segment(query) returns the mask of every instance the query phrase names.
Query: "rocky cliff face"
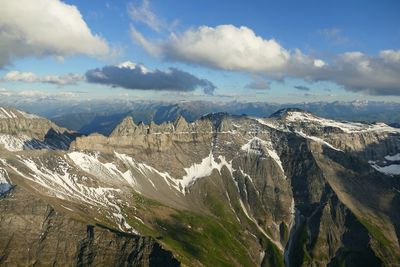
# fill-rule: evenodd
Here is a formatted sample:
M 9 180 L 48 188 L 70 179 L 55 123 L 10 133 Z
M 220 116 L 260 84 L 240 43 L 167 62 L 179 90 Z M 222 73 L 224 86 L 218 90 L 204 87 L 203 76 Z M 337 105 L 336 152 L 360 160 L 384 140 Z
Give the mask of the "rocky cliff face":
M 156 246 L 173 265 L 174 259 L 160 247 L 171 251 L 176 259 L 184 265 L 193 266 L 395 266 L 400 263 L 399 243 L 400 223 L 399 181 L 400 131 L 386 125 L 331 121 L 300 110 L 285 109 L 268 118 L 254 118 L 243 116 L 232 116 L 222 113 L 210 114 L 190 124 L 181 117 L 174 122 L 162 124 L 136 125 L 129 116 L 117 126 L 109 137 L 96 134 L 77 138 L 71 145 L 69 151 L 36 150 L 13 152 L 3 150 L 0 159 L 0 169 L 7 184 L 26 190 L 64 216 L 62 220 L 81 221 L 80 233 L 88 230 L 87 225 L 104 225 L 92 228 L 106 238 L 113 240 L 115 232 L 106 229 L 114 229 L 133 237 L 128 246 L 118 246 L 126 241 L 116 241 L 112 253 L 143 255 L 133 261 L 147 265 Z M 111 255 L 106 261 L 99 258 L 97 264 L 104 265 L 115 260 Z M 127 260 L 122 255 L 117 265 L 126 265 Z M 9 203 L 11 196 L 7 195 L 0 203 Z M 76 259 L 76 250 L 65 258 Z M 87 234 L 79 234 L 80 240 L 87 238 Z M 101 246 L 103 241 L 99 240 L 95 247 Z M 152 240 L 142 245 L 143 240 Z M 147 239 L 138 236 L 152 236 Z
M 15 109 L 0 108 L 0 146 L 2 145 L 6 149 L 12 151 L 17 151 L 29 149 L 60 149 L 67 150 L 70 144 L 75 138 L 77 135 L 72 132 L 58 126 L 48 120 L 35 115 L 26 113 Z
M 52 201 L 44 201 L 28 191 L 17 186 L 1 199 L 0 204 L 0 266 L 7 266 L 179 266 L 179 262 L 174 259 L 171 252 L 166 251 L 152 238 L 139 236 L 116 231 L 100 225 L 93 225 L 87 224 L 77 218 L 73 219 L 51 206 Z

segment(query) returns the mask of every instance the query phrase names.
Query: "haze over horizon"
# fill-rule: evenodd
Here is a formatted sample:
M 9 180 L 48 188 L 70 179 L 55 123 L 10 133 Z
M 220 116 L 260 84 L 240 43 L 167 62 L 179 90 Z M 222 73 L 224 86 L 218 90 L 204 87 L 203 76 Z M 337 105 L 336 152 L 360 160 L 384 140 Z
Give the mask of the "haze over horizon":
M 62 100 L 93 99 L 116 99 L 162 101 L 202 100 L 219 101 L 258 101 L 282 103 L 367 100 L 400 102 L 400 20 L 398 16 L 400 5 L 399 1 L 337 1 L 330 3 L 311 1 L 301 3 L 294 1 L 255 1 L 251 4 L 239 1 L 209 1 L 189 2 L 149 0 L 131 1 L 101 1 L 91 2 L 79 0 L 67 1 L 52 0 L 14 1 L 1 0 L 0 25 L 0 96 L 11 103 L 16 99 L 43 97 L 54 97 Z

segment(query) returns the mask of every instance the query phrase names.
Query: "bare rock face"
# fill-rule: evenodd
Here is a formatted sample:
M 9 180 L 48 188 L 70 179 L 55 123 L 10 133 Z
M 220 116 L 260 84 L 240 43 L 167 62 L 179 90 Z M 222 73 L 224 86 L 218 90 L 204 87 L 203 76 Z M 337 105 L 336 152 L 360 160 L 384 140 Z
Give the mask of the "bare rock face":
M 48 120 L 35 115 L 26 113 L 15 109 L 0 108 L 0 146 L 4 147 L 7 150 L 16 151 L 30 149 L 60 149 L 67 150 L 70 144 L 75 138 L 77 135 L 72 132 L 58 126 Z
M 98 225 L 88 225 L 81 221 L 72 219 L 59 212 L 43 200 L 24 190 L 17 187 L 8 193 L 7 197 L 0 199 L 0 266 L 7 266 L 180 266 L 179 262 L 173 257 L 171 252 L 164 250 L 154 239 L 121 232 Z
M 189 130 L 189 125 L 183 116 L 179 116 L 176 120 L 174 124 L 174 127 L 177 132 L 188 132 Z
M 122 122 L 115 128 L 111 134 L 111 136 L 127 136 L 132 135 L 134 134 L 137 127 L 134 122 L 132 117 L 129 116 L 129 117 L 124 118 Z

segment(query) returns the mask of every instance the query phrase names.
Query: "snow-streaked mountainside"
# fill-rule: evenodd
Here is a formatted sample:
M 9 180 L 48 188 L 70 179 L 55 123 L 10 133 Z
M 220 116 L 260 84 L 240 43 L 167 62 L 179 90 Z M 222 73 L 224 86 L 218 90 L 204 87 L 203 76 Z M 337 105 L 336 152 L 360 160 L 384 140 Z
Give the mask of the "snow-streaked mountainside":
M 320 127 L 330 127 L 335 128 L 347 133 L 351 133 L 368 132 L 368 131 L 375 132 L 380 132 L 378 131 L 386 132 L 390 132 L 399 133 L 400 129 L 391 127 L 384 123 L 375 123 L 345 122 L 321 118 L 300 109 L 283 109 L 271 115 L 271 118 L 283 118 L 287 124 L 291 125 L 293 123 L 315 124 Z
M 328 120 L 298 109 L 285 109 L 263 118 L 214 113 L 190 123 L 181 116 L 173 122 L 160 124 L 135 124 L 132 118 L 124 118 L 108 137 L 98 134 L 79 136 L 42 118 L 12 109 L 0 108 L 0 265 L 29 265 L 38 262 L 49 265 L 59 262 L 96 262 L 101 265 L 129 266 L 166 257 L 165 266 L 175 266 L 178 261 L 184 266 L 365 266 L 400 265 L 400 221 L 400 130 L 381 123 L 366 123 Z M 145 250 L 135 240 L 135 254 L 130 254 L 119 245 L 108 255 L 122 255 L 123 263 L 100 256 L 90 242 L 92 234 L 82 236 L 62 230 L 67 221 L 105 229 L 109 232 L 113 241 L 119 244 L 123 235 L 135 237 L 148 236 L 151 244 L 159 244 L 158 250 Z M 75 248 L 66 256 L 61 256 L 62 247 L 46 253 L 44 244 L 50 244 L 63 240 Z M 43 221 L 54 221 L 61 234 L 55 237 L 46 235 Z M 39 202 L 48 205 L 43 216 L 32 205 Z M 14 209 L 22 210 L 21 217 L 16 217 Z M 44 231 L 39 237 L 27 232 Z M 17 201 L 22 196 L 29 197 L 31 201 Z M 36 251 L 36 256 L 26 256 L 29 250 Z M 21 237 L 26 234 L 26 242 L 16 242 Z
M 0 144 L 6 149 L 10 151 L 17 151 L 37 149 L 52 149 L 54 150 L 61 149 L 65 150 L 69 148 L 69 145 L 77 135 L 66 129 L 59 127 L 53 123 L 44 118 L 15 109 L 0 108 Z

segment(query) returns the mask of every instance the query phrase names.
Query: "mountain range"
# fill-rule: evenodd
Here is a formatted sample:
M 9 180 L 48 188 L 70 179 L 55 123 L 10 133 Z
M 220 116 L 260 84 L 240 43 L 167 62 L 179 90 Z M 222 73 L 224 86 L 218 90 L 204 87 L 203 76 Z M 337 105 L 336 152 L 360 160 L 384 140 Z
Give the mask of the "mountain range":
M 159 124 L 177 119 L 179 116 L 183 116 L 187 121 L 192 122 L 202 117 L 204 114 L 220 112 L 227 112 L 233 115 L 239 115 L 246 114 L 252 116 L 261 117 L 274 112 L 280 109 L 294 107 L 309 111 L 316 115 L 333 119 L 371 122 L 380 121 L 395 126 L 400 124 L 400 104 L 394 103 L 367 101 L 356 101 L 348 102 L 338 101 L 329 103 L 327 102 L 320 102 L 279 104 L 263 102 L 241 102 L 237 101 L 229 102 L 189 101 L 173 103 L 155 102 L 122 102 L 117 101 L 116 103 L 92 103 L 91 108 L 82 110 L 81 109 L 66 107 L 50 114 L 42 114 L 59 125 L 79 132 L 85 134 L 96 132 L 106 135 L 110 134 L 120 121 L 127 116 L 132 116 L 136 123 L 143 122 L 148 124 L 153 121 Z
M 5 266 L 400 266 L 400 129 L 381 122 L 354 122 L 321 117 L 299 108 L 283 108 L 272 114 L 260 108 L 253 114 L 243 115 L 218 112 L 198 115 L 204 109 L 184 109 L 181 105 L 164 107 L 157 105 L 150 114 L 147 109 L 142 109 L 150 121 L 159 117 L 156 122 L 140 123 L 128 112 L 122 112 L 100 131 L 95 127 L 84 134 L 80 122 L 73 131 L 59 126 L 45 118 L 15 109 L 0 108 L 0 265 Z
M 38 98 L 31 98 L 27 99 L 16 99 L 11 102 L 6 99 L 0 99 L 0 105 L 15 107 L 44 117 L 54 122 L 58 125 L 83 134 L 100 133 L 108 136 L 121 120 L 128 116 L 132 116 L 137 124 L 143 122 L 147 124 L 153 121 L 158 124 L 174 120 L 182 115 L 187 121 L 192 122 L 200 118 L 205 114 L 219 112 L 227 112 L 233 115 L 239 115 L 246 114 L 250 116 L 261 117 L 271 114 L 277 110 L 285 108 L 300 108 L 322 117 L 339 120 L 374 122 L 383 122 L 398 127 L 400 123 L 400 104 L 393 102 L 384 102 L 359 100 L 348 102 L 344 101 L 326 102 L 291 103 L 281 104 L 270 102 L 247 102 L 235 101 L 227 102 L 205 101 L 178 101 L 174 102 L 136 101 L 116 99 L 112 100 L 82 100 L 68 101 L 68 99 Z

